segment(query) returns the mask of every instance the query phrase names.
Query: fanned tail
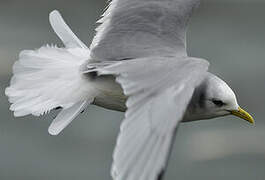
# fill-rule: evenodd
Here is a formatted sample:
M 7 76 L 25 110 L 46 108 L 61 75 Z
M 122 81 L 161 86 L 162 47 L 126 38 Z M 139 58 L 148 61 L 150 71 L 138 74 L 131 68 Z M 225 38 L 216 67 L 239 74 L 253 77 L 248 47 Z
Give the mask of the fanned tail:
M 88 83 L 87 79 L 83 78 L 79 68 L 85 60 L 71 53 L 67 49 L 50 46 L 44 46 L 37 50 L 34 51 L 28 50 L 20 52 L 19 60 L 13 65 L 13 76 L 10 85 L 6 90 L 6 94 L 9 98 L 9 100 L 12 104 L 10 110 L 14 111 L 14 116 L 24 116 L 30 114 L 37 116 L 42 115 L 57 107 L 68 108 L 74 105 L 76 102 L 83 101 L 87 98 L 87 92 L 90 89 L 83 84 Z
M 77 38 L 63 20 L 58 11 L 53 11 L 50 15 L 50 21 L 52 26 L 57 34 L 65 44 L 66 48 L 59 48 L 55 46 L 44 46 L 36 50 L 25 50 L 20 53 L 18 61 L 16 61 L 13 67 L 13 75 L 9 87 L 7 87 L 5 92 L 12 104 L 10 110 L 14 111 L 14 116 L 23 116 L 31 114 L 37 116 L 45 114 L 58 107 L 62 108 L 61 112 L 50 126 L 49 131 L 51 134 L 56 135 L 65 127 L 82 111 L 83 111 L 96 95 L 96 92 L 88 78 L 84 77 L 81 71 L 82 65 L 87 62 L 90 57 L 89 49 Z

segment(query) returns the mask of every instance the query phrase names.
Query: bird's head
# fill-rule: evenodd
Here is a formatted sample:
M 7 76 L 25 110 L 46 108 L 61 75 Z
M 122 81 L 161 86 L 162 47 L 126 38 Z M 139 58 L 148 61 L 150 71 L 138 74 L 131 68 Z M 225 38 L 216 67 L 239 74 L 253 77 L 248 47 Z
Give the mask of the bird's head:
M 230 115 L 234 115 L 243 119 L 254 125 L 254 120 L 251 115 L 244 110 L 238 105 L 235 93 L 233 91 L 225 82 L 216 76 L 209 73 L 205 80 L 195 91 L 186 115 L 187 119 L 192 120 L 208 119 L 223 116 Z

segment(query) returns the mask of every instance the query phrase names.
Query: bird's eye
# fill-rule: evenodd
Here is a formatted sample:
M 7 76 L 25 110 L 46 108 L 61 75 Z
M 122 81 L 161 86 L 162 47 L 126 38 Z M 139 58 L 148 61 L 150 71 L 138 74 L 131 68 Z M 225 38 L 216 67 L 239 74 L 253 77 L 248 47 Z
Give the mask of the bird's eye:
M 219 100 L 217 100 L 213 99 L 212 101 L 216 106 L 221 107 L 225 105 L 225 103 L 223 101 Z

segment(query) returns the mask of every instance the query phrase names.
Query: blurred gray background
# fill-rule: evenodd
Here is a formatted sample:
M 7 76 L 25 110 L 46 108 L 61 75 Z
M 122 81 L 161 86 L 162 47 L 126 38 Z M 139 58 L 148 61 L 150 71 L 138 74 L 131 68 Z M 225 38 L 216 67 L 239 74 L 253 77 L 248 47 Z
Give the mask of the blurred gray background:
M 265 127 L 264 110 L 265 96 L 265 0 L 204 0 L 201 6 L 194 15 L 190 23 L 188 35 L 189 55 L 210 59 L 211 65 L 210 71 L 217 74 L 228 82 L 238 95 L 239 104 L 253 114 L 256 120 L 256 126 L 253 127 L 243 121 L 233 117 L 220 118 L 212 121 L 204 121 L 186 124 L 182 124 L 178 133 L 166 176 L 166 180 L 238 180 L 265 180 Z M 34 49 L 46 44 L 61 44 L 48 23 L 48 13 L 54 9 L 58 9 L 80 39 L 89 45 L 95 33 L 96 21 L 102 13 L 106 4 L 105 0 L 77 0 L 73 1 L 59 0 L 0 0 L 0 138 L 0 180 L 82 180 L 86 179 L 101 180 L 110 180 L 110 171 L 113 150 L 123 114 L 91 106 L 88 110 L 71 124 L 61 135 L 54 137 L 48 135 L 47 129 L 55 113 L 44 117 L 34 117 L 14 118 L 9 109 L 9 104 L 4 94 L 4 90 L 11 76 L 12 65 L 17 58 L 20 51 L 24 49 Z

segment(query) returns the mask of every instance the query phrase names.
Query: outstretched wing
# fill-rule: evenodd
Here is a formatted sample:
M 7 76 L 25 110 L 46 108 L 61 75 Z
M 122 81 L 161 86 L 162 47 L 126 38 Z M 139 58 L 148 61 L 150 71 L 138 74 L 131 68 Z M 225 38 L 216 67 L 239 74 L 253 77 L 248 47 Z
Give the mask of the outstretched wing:
M 113 157 L 112 175 L 115 180 L 155 180 L 166 167 L 168 154 L 170 150 L 177 125 L 181 121 L 195 88 L 202 80 L 208 68 L 208 62 L 201 60 L 190 58 L 180 59 L 176 62 L 176 58 L 146 58 L 116 62 L 112 65 L 105 67 L 99 67 L 95 64 L 88 67 L 94 66 L 95 70 L 100 74 L 111 74 L 117 76 L 116 80 L 120 83 L 125 93 L 128 97 L 126 104 L 128 108 L 125 114 L 125 118 L 121 125 L 121 129 Z
M 157 55 L 161 56 L 161 54 L 180 56 L 186 56 L 186 33 L 187 23 L 194 7 L 198 6 L 200 0 L 113 0 L 104 14 L 102 18 L 97 22 L 102 24 L 96 29 L 97 33 L 90 47 L 92 51 L 92 58 L 99 61 L 114 60 L 119 60 L 133 58 L 138 58 Z

